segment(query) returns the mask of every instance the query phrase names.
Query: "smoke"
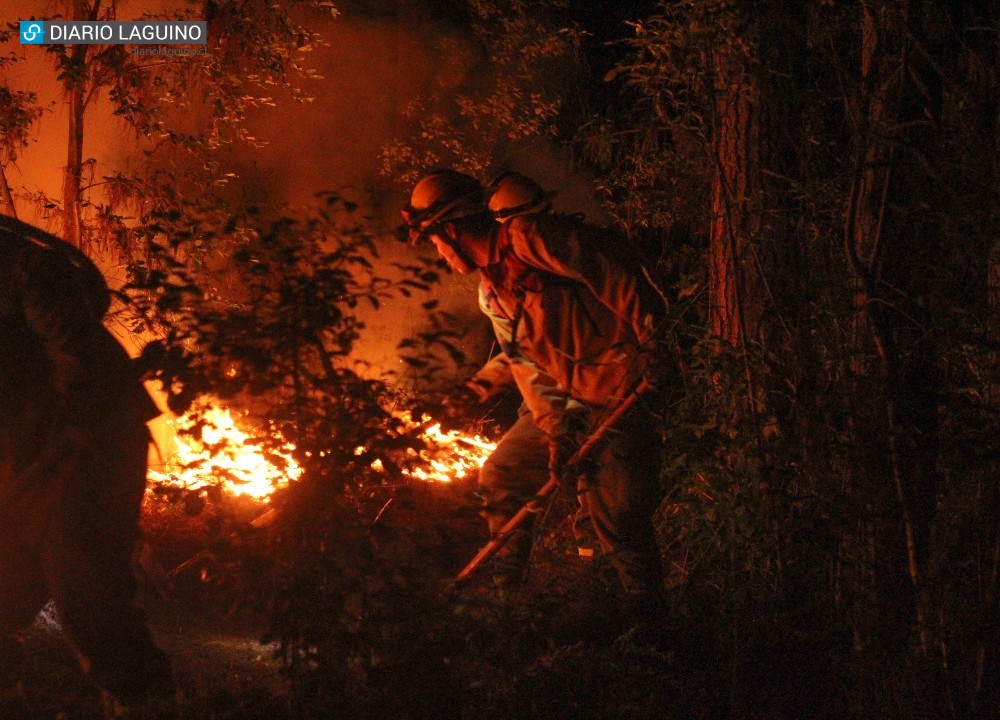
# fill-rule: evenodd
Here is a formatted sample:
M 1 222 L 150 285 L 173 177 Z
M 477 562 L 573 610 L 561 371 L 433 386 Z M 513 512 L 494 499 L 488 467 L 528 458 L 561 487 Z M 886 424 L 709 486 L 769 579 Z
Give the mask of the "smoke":
M 380 273 L 392 277 L 391 263 L 412 263 L 414 253 L 434 254 L 429 248 L 414 249 L 393 239 L 400 221 L 399 210 L 406 204 L 408 189 L 382 172 L 382 149 L 409 130 L 406 108 L 435 88 L 459 88 L 475 80 L 465 74 L 471 52 L 452 30 L 418 19 L 420 9 L 411 2 L 403 14 L 395 7 L 375 16 L 345 9 L 339 17 L 308 23 L 320 33 L 325 43 L 307 58 L 324 80 L 305 84 L 303 89 L 315 98 L 311 103 L 283 107 L 279 113 L 263 111 L 254 116 L 254 135 L 269 142 L 260 154 L 258 173 L 280 202 L 294 209 L 307 209 L 318 191 L 333 191 L 360 205 L 358 214 L 367 218 L 372 230 L 385 238 L 378 246 L 385 266 Z M 392 300 L 377 311 L 360 310 L 366 329 L 355 351 L 358 372 L 376 374 L 391 370 L 404 380 L 408 369 L 395 351 L 400 341 L 425 327 L 427 319 L 419 304 L 433 297 L 441 302 L 439 307 L 468 321 L 469 355 L 485 354 L 484 339 L 488 331 L 476 305 L 475 279 L 448 275 L 432 294 Z
M 302 88 L 314 101 L 300 103 L 278 93 L 275 107 L 261 108 L 251 116 L 251 133 L 266 145 L 231 155 L 236 197 L 257 199 L 278 213 L 305 214 L 318 205 L 317 194 L 332 190 L 359 204 L 359 214 L 381 238 L 380 251 L 388 275 L 391 263 L 412 261 L 413 253 L 434 251 L 415 249 L 391 239 L 408 189 L 382 174 L 382 148 L 412 131 L 405 111 L 415 100 L 433 91 L 473 88 L 480 78 L 470 76 L 479 55 L 460 26 L 434 15 L 433 2 L 336 2 L 342 13 L 336 18 L 310 10 L 300 20 L 320 33 L 325 43 L 297 59 L 317 71 L 323 80 L 303 81 Z M 16 35 L 8 48 L 25 58 L 8 69 L 6 80 L 15 88 L 33 90 L 46 110 L 31 141 L 7 176 L 21 198 L 41 193 L 60 198 L 62 169 L 66 163 L 67 115 L 51 57 L 39 46 L 19 46 Z M 419 304 L 431 298 L 418 295 L 390 302 L 380 310 L 363 312 L 367 328 L 356 348 L 358 367 L 376 375 L 388 370 L 406 374 L 395 350 L 400 340 L 425 327 L 426 317 Z M 140 160 L 131 130 L 115 117 L 107 97 L 95 97 L 87 111 L 84 158 L 94 158 L 97 175 L 106 174 Z M 535 177 L 548 189 L 558 191 L 556 209 L 593 213 L 589 186 L 555 150 L 536 145 L 539 149 L 495 170 L 516 169 Z M 485 359 L 491 345 L 489 328 L 476 307 L 475 277 L 448 276 L 432 291 L 441 308 L 460 317 L 468 333 L 465 351 L 471 358 Z M 50 16 L 63 10 L 60 3 L 0 0 L 5 19 L 12 22 L 32 16 Z M 54 231 L 60 230 L 44 207 L 20 202 L 21 218 Z M 120 3 L 117 19 L 132 19 L 153 8 Z M 113 284 L 121 281 L 121 270 L 105 261 L 103 267 Z

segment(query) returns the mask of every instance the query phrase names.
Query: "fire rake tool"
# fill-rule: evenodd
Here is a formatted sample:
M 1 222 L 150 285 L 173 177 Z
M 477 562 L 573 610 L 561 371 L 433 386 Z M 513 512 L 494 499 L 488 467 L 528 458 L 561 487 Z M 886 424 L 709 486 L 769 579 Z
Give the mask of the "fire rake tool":
M 538 491 L 534 497 L 522 507 L 472 559 L 455 578 L 455 582 L 464 581 L 488 560 L 494 556 L 511 538 L 522 524 L 531 516 L 541 511 L 544 501 L 559 487 L 565 468 L 562 472 L 552 471 L 550 478 Z M 580 446 L 566 463 L 566 469 L 571 468 L 583 460 L 594 447 L 632 406 L 640 396 L 651 388 L 651 384 L 644 379 L 595 430 Z

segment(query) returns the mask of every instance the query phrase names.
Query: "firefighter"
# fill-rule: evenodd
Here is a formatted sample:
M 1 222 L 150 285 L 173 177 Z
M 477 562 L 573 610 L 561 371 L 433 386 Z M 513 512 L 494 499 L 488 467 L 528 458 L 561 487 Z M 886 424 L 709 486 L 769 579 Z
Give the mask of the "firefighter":
M 132 557 L 139 534 L 138 523 L 145 482 L 149 434 L 145 423 L 159 412 L 130 367 L 129 355 L 101 323 L 111 299 L 101 273 L 88 258 L 66 242 L 10 218 L 0 217 L 0 530 L 0 681 L 8 699 L 18 682 L 18 632 L 29 625 L 48 599 L 54 600 L 62 628 L 88 676 L 101 688 L 110 708 L 171 707 L 175 689 L 167 657 L 153 642 L 136 601 L 137 585 L 132 573 Z
M 485 188 L 488 208 L 498 222 L 502 223 L 518 215 L 527 215 L 551 210 L 554 193 L 547 192 L 536 182 L 523 174 L 512 171 L 506 171 L 494 178 Z
M 478 483 L 484 500 L 482 512 L 494 535 L 553 473 L 561 473 L 578 445 L 638 384 L 659 309 L 642 276 L 614 259 L 624 248 L 604 246 L 613 236 L 574 217 L 545 212 L 550 196 L 534 191 L 537 185 L 519 175 L 494 184 L 489 197 L 476 178 L 445 168 L 428 174 L 416 184 L 403 214 L 413 243 L 429 238 L 451 270 L 464 274 L 479 273 L 479 307 L 489 317 L 502 352 L 488 362 L 467 385 L 482 400 L 511 377 L 524 400 L 522 413 L 483 466 Z M 610 436 L 593 451 L 580 482 L 581 516 L 588 516 L 601 550 L 617 573 L 625 602 L 638 608 L 660 591 L 660 566 L 651 520 L 655 507 L 658 460 L 655 424 L 641 401 L 621 419 Z M 503 550 L 503 562 L 523 566 L 530 550 L 530 535 L 513 538 Z

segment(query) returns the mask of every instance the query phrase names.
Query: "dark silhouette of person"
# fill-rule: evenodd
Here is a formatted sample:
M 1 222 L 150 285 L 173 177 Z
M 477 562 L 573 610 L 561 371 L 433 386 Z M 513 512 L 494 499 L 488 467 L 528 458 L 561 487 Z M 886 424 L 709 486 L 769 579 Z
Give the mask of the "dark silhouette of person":
M 145 423 L 159 412 L 137 377 L 126 351 L 102 323 L 111 301 L 102 273 L 82 252 L 59 239 L 12 218 L 0 217 L 0 688 L 10 697 L 18 682 L 19 648 L 16 634 L 30 624 L 49 599 L 54 600 L 63 631 L 88 676 L 101 688 L 110 707 L 125 708 L 153 703 L 173 703 L 174 686 L 168 658 L 153 642 L 143 613 L 136 604 L 137 584 L 132 572 L 132 558 L 139 536 L 139 512 L 145 488 L 149 433 Z

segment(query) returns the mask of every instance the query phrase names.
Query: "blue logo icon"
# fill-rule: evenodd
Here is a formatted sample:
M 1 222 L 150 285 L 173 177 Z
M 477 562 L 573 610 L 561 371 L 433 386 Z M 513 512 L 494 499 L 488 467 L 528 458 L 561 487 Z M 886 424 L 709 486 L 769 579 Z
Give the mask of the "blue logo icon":
M 20 21 L 20 40 L 21 44 L 43 44 L 45 37 L 45 22 L 33 20 L 27 21 Z

